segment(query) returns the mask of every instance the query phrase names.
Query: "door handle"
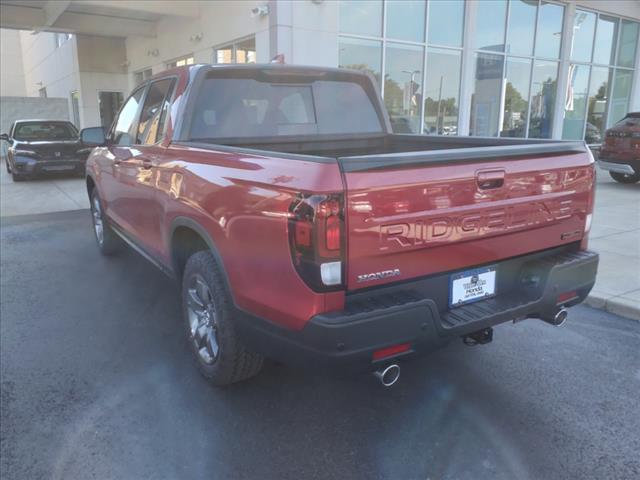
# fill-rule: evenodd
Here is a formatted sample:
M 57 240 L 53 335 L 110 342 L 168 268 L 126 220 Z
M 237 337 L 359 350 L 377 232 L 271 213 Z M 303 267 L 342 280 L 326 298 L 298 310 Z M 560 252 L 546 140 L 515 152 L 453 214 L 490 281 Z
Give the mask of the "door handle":
M 504 184 L 505 170 L 496 170 L 494 171 L 486 171 L 477 173 L 476 178 L 478 187 L 483 190 L 501 188 Z

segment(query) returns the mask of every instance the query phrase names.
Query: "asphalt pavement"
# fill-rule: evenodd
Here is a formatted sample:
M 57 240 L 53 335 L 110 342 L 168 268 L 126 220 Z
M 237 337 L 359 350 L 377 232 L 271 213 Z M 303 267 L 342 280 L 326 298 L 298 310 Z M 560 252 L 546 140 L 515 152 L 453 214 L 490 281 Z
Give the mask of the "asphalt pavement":
M 568 323 L 558 329 L 535 320 L 496 327 L 493 344 L 468 348 L 458 343 L 423 359 L 404 365 L 398 385 L 384 390 L 370 375 L 334 379 L 270 363 L 258 378 L 222 390 L 210 386 L 198 374 L 189 355 L 180 322 L 179 300 L 173 283 L 135 253 L 127 250 L 113 259 L 102 258 L 95 247 L 87 211 L 74 211 L 1 219 L 0 366 L 1 387 L 0 472 L 1 479 L 272 479 L 627 479 L 640 477 L 640 322 L 583 306 L 571 308 Z

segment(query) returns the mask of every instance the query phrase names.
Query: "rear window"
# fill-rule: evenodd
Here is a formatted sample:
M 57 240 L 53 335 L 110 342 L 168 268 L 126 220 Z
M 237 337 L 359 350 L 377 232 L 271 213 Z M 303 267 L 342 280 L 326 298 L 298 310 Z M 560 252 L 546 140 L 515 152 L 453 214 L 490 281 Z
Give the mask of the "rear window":
M 346 81 L 319 80 L 304 84 L 269 83 L 247 78 L 209 78 L 204 81 L 196 100 L 190 133 L 191 140 L 202 140 L 245 137 L 264 137 L 290 135 L 354 134 L 379 133 L 383 131 L 378 115 L 367 93 L 360 84 Z
M 43 140 L 70 140 L 77 139 L 79 133 L 72 124 L 65 122 L 22 122 L 16 125 L 13 137 L 17 140 L 32 141 Z

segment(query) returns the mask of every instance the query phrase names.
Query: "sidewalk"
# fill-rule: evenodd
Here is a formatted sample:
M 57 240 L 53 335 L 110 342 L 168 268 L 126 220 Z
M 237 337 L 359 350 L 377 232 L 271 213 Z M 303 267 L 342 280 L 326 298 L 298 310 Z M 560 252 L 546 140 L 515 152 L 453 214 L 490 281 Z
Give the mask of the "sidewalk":
M 590 239 L 589 248 L 600 254 L 600 262 L 596 283 L 586 303 L 593 307 L 606 310 L 616 314 L 640 321 L 640 183 L 632 185 L 623 185 L 612 180 L 607 172 L 599 169 L 596 194 L 596 202 Z
M 41 178 L 22 182 L 14 183 L 5 168 L 4 158 L 0 158 L 0 216 L 28 215 L 89 208 L 89 203 L 86 191 L 86 185 L 84 180 L 79 178 L 59 177 Z

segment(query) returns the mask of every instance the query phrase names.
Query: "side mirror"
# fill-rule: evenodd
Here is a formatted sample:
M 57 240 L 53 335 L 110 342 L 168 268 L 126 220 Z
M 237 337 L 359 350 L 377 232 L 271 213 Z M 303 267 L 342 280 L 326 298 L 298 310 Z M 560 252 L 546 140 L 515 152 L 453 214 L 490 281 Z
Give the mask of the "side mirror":
M 80 134 L 80 138 L 83 145 L 92 147 L 99 146 L 105 146 L 107 142 L 105 136 L 103 127 L 89 127 L 81 130 Z
M 0 134 L 0 140 L 3 140 L 9 142 L 9 138 L 8 134 L 4 133 L 2 134 Z

